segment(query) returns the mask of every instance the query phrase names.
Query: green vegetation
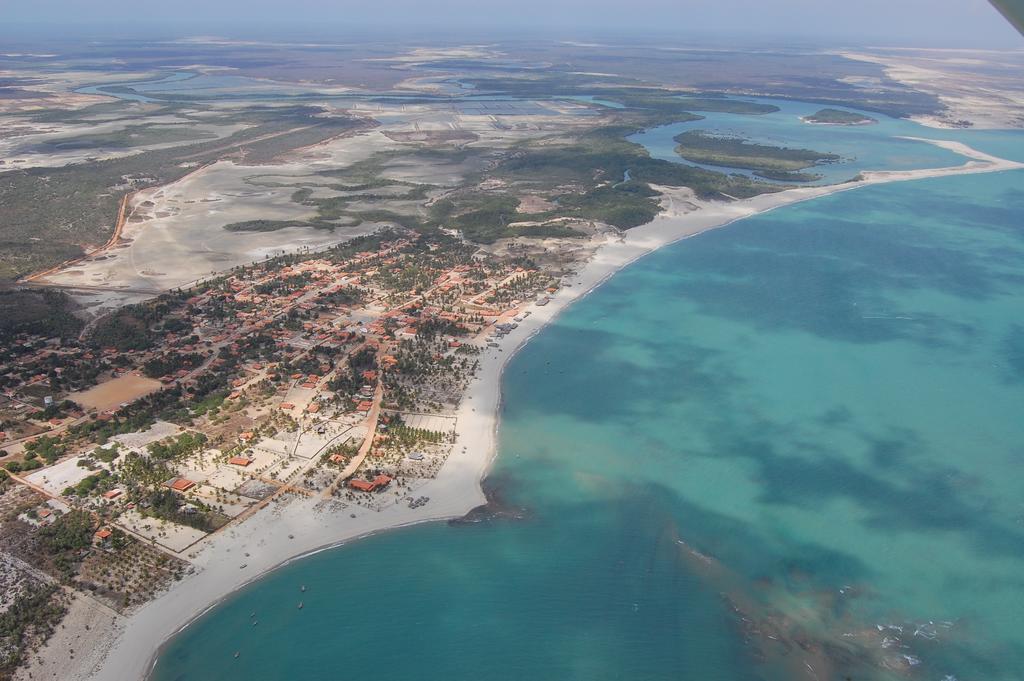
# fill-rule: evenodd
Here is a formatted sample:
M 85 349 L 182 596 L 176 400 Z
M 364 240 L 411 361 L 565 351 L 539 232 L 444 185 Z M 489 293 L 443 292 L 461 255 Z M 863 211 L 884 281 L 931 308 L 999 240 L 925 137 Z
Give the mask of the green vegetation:
M 168 489 L 160 489 L 149 494 L 145 500 L 147 506 L 144 511 L 145 515 L 192 527 L 207 532 L 211 531 L 224 522 L 222 517 L 197 502 L 186 503 L 180 495 Z
M 270 232 L 291 227 L 311 227 L 326 229 L 333 229 L 335 226 L 328 223 L 320 223 L 297 220 L 273 220 L 257 219 L 226 224 L 223 228 L 228 231 L 235 232 Z
M 465 192 L 453 198 L 440 201 L 431 206 L 432 225 L 458 229 L 468 240 L 480 243 L 491 243 L 500 238 L 527 236 L 539 238 L 550 237 L 577 237 L 583 234 L 562 224 L 545 222 L 561 215 L 565 211 L 533 214 L 517 213 L 519 199 L 509 194 L 497 193 Z M 534 221 L 542 223 L 533 225 L 511 224 Z
M 207 441 L 207 436 L 202 433 L 188 431 L 175 438 L 171 438 L 150 444 L 147 451 L 154 457 L 164 460 L 173 460 L 190 455 L 202 449 Z
M 66 609 L 59 599 L 59 588 L 54 585 L 34 584 L 18 595 L 4 612 L 0 614 L 0 678 L 11 678 L 17 668 L 24 660 L 33 642 L 37 640 L 46 640 L 52 633 L 65 614 Z
M 111 463 L 120 455 L 120 447 L 118 443 L 114 442 L 108 447 L 100 447 L 93 451 L 92 456 L 96 459 L 105 463 Z
M 25 445 L 26 457 L 27 460 L 31 454 L 31 458 L 40 457 L 45 461 L 47 465 L 51 464 L 64 455 L 66 451 L 66 447 L 60 439 L 44 435 Z
M 171 331 L 168 327 L 156 328 L 156 324 L 164 319 L 171 310 L 171 306 L 164 295 L 154 301 L 123 307 L 97 321 L 86 339 L 91 346 L 98 348 L 113 347 L 120 351 L 143 350 L 152 347 L 162 331 Z
M 101 470 L 100 472 L 86 477 L 79 481 L 76 485 L 67 487 L 63 491 L 63 496 L 76 496 L 84 498 L 90 495 L 102 482 L 111 476 L 106 470 Z
M 33 334 L 49 337 L 75 338 L 83 327 L 83 322 L 73 314 L 76 306 L 66 294 L 60 291 L 52 290 L 8 289 L 0 291 L 0 343 L 8 341 L 18 334 Z
M 200 366 L 203 361 L 203 356 L 196 353 L 178 353 L 170 352 L 147 361 L 143 366 L 143 372 L 147 377 L 157 378 L 174 373 L 182 369 L 190 369 Z
M 91 515 L 85 511 L 73 510 L 60 516 L 52 523 L 39 529 L 37 535 L 42 546 L 63 579 L 68 580 L 72 577 L 78 564 L 84 557 L 85 551 L 91 546 L 95 524 Z
M 199 130 L 186 122 L 178 125 L 151 124 L 130 125 L 115 131 L 56 138 L 35 145 L 31 150 L 35 153 L 56 153 L 77 150 L 106 149 L 128 149 L 142 146 L 214 139 L 218 136 L 211 132 Z
M 777 106 L 721 97 L 704 97 L 678 96 L 671 93 L 659 94 L 644 93 L 640 94 L 620 94 L 602 95 L 602 98 L 618 102 L 630 108 L 651 109 L 661 112 L 681 115 L 696 111 L 701 112 L 715 112 L 751 115 L 760 115 L 776 112 L 780 110 Z M 691 114 L 687 117 L 681 117 L 678 122 L 689 120 L 701 120 L 701 116 Z
M 673 137 L 678 144 L 676 150 L 679 155 L 688 160 L 703 164 L 748 169 L 764 174 L 773 174 L 777 177 L 788 177 L 777 173 L 790 173 L 819 164 L 837 162 L 841 158 L 837 154 L 819 152 L 807 149 L 796 149 L 757 144 L 740 138 L 712 135 L 702 131 L 688 131 Z
M 600 219 L 623 228 L 629 228 L 650 219 L 656 211 L 650 184 L 678 187 L 691 187 L 701 198 L 720 198 L 724 194 L 739 198 L 746 198 L 767 192 L 778 191 L 778 187 L 737 175 L 729 175 L 650 157 L 642 146 L 625 140 L 636 129 L 626 126 L 614 126 L 599 129 L 579 136 L 574 142 L 559 146 L 549 145 L 525 147 L 495 168 L 494 175 L 518 186 L 540 190 L 569 185 L 600 186 L 600 191 L 554 193 L 553 202 L 575 208 L 575 215 L 588 219 Z
M 428 443 L 435 444 L 445 442 L 449 440 L 449 436 L 442 432 L 419 428 L 414 428 L 406 425 L 400 422 L 390 424 L 387 431 L 389 440 L 393 442 L 407 447 L 416 445 L 422 443 Z
M 760 170 L 755 173 L 757 177 L 777 182 L 790 183 L 798 183 L 813 182 L 821 179 L 823 176 L 818 173 Z
M 811 115 L 804 117 L 805 122 L 822 124 L 837 125 L 855 125 L 873 123 L 877 123 L 876 119 L 860 114 L 853 112 L 831 108 L 824 108 Z

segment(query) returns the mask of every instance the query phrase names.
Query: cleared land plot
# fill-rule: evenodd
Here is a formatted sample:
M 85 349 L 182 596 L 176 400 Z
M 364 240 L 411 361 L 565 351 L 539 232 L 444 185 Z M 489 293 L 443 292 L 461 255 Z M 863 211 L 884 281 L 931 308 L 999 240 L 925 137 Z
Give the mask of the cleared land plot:
M 235 493 L 252 499 L 259 500 L 263 499 L 271 495 L 279 486 L 260 480 L 249 480 L 238 488 Z
M 286 455 L 289 455 L 294 447 L 294 440 L 289 442 L 274 438 L 269 438 L 261 441 L 252 448 L 254 453 L 258 458 L 261 453 L 269 454 L 275 458 Z
M 127 374 L 95 386 L 85 391 L 69 394 L 67 398 L 85 408 L 95 409 L 101 411 L 106 411 L 118 408 L 122 403 L 129 403 L 154 392 L 160 389 L 162 385 L 159 381 L 134 374 Z
M 297 471 L 307 465 L 308 461 L 305 459 L 295 457 L 281 460 L 278 464 L 273 467 L 267 472 L 266 476 L 285 482 Z
M 127 447 L 139 449 L 159 440 L 182 433 L 184 429 L 172 423 L 164 421 L 156 421 L 148 430 L 132 433 L 117 435 L 110 439 Z
M 253 503 L 252 499 L 229 492 L 219 491 L 207 485 L 203 485 L 197 489 L 195 496 L 204 503 L 217 509 L 229 517 L 235 517 L 244 511 Z
M 96 472 L 87 468 L 79 466 L 78 462 L 82 460 L 84 456 L 75 456 L 49 467 L 34 471 L 25 477 L 29 482 L 42 488 L 53 495 L 58 496 L 62 494 L 63 490 L 70 486 L 74 486 L 80 481 Z
M 161 546 L 179 554 L 207 535 L 200 530 L 160 519 L 143 517 L 138 511 L 132 509 L 121 515 L 117 523 L 124 528 L 144 538 L 154 541 Z
M 400 415 L 405 424 L 409 427 L 413 428 L 438 432 L 449 433 L 455 430 L 456 422 L 456 418 L 453 416 L 431 414 L 409 413 L 404 413 Z
M 339 443 L 352 436 L 353 426 L 349 425 L 342 425 L 331 422 L 325 425 L 325 432 L 321 434 L 314 430 L 303 432 L 294 455 L 308 459 L 315 457 L 327 446 Z
M 249 478 L 242 471 L 236 467 L 228 465 L 220 465 L 207 476 L 205 481 L 207 485 L 227 491 L 234 490 L 243 484 Z

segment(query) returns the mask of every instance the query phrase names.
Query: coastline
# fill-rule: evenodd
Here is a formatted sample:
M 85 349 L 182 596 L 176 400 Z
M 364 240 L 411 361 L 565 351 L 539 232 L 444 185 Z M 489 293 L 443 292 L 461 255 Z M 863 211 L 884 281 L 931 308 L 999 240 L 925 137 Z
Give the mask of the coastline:
M 664 246 L 779 207 L 869 185 L 953 175 L 1021 169 L 1024 165 L 984 154 L 959 143 L 923 140 L 949 149 L 970 158 L 964 165 L 930 170 L 864 172 L 860 181 L 821 187 L 802 187 L 728 203 L 697 201 L 689 190 L 663 189 L 665 210 L 652 222 L 606 240 L 545 306 L 532 306 L 532 314 L 500 342 L 500 349 L 487 348 L 480 358 L 480 368 L 468 388 L 457 413 L 457 435 L 452 454 L 436 479 L 426 482 L 416 493 L 429 495 L 433 501 L 417 510 L 395 504 L 376 512 L 358 508 L 356 518 L 350 518 L 351 507 L 345 513 L 316 511 L 317 500 L 295 498 L 268 508 L 205 542 L 192 563 L 199 569 L 127 617 L 118 617 L 109 632 L 107 646 L 95 648 L 71 679 L 140 679 L 147 676 L 168 640 L 233 593 L 271 571 L 309 555 L 390 529 L 458 517 L 487 502 L 480 485 L 496 457 L 502 375 L 509 360 L 537 333 L 570 306 L 627 265 Z M 59 653 L 52 644 L 39 653 Z

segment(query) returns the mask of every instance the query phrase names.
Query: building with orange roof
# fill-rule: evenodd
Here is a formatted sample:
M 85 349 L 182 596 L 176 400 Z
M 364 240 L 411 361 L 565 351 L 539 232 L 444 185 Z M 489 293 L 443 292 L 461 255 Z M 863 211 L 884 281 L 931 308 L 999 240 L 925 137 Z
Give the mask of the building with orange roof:
M 239 456 L 233 456 L 228 460 L 228 464 L 238 466 L 245 467 L 249 466 L 252 462 L 252 460 L 248 458 Z
M 375 487 L 372 482 L 359 479 L 349 480 L 348 486 L 352 489 L 359 491 L 370 492 L 374 491 Z
M 166 484 L 172 490 L 182 493 L 194 487 L 196 483 L 185 478 L 178 477 L 173 479 Z
M 394 480 L 389 476 L 381 474 L 375 477 L 372 481 L 368 481 L 360 479 L 351 479 L 348 483 L 349 487 L 358 491 L 373 492 L 386 487 Z

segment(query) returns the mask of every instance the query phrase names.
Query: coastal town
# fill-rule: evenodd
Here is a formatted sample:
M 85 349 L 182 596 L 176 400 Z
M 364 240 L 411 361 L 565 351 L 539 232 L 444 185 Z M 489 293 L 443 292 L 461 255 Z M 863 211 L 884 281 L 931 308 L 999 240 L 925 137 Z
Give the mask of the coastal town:
M 706 590 L 713 619 L 736 632 L 741 655 L 786 679 L 865 678 L 865 667 L 918 674 L 894 615 L 884 629 L 851 613 L 868 579 L 811 592 L 802 566 L 814 533 L 765 542 L 751 516 L 779 517 L 777 481 L 793 477 L 792 497 L 811 517 L 831 504 L 808 495 L 820 479 L 839 479 L 838 499 L 877 506 L 883 479 L 864 476 L 852 492 L 845 483 L 861 469 L 830 451 L 848 432 L 801 458 L 741 436 L 802 426 L 811 416 L 774 421 L 759 411 L 784 404 L 791 380 L 756 391 L 754 346 L 786 334 L 778 349 L 809 335 L 804 315 L 839 315 L 861 346 L 920 325 L 934 344 L 940 324 L 893 310 L 849 283 L 872 264 L 835 255 L 871 229 L 825 230 L 825 201 L 796 209 L 823 252 L 784 249 L 787 209 L 719 234 L 741 267 L 721 267 L 715 237 L 688 244 L 682 267 L 654 257 L 614 283 L 543 332 L 560 314 L 632 263 L 674 243 L 779 209 L 850 192 L 866 211 L 917 179 L 966 187 L 971 175 L 1024 170 L 1018 151 L 959 128 L 1021 127 L 1017 52 L 997 68 L 978 70 L 990 52 L 775 50 L 565 42 L 335 45 L 191 38 L 159 43 L 127 38 L 64 45 L 56 32 L 50 45 L 7 46 L 0 58 L 0 545 L 0 681 L 322 677 L 327 665 L 372 679 L 384 642 L 428 631 L 458 642 L 460 665 L 478 633 L 521 655 L 480 623 L 491 616 L 502 634 L 522 594 L 523 630 L 551 649 L 537 673 L 653 677 L 663 632 L 669 673 L 679 677 L 679 616 Z M 461 676 L 459 666 L 406 657 L 434 675 Z M 485 678 L 498 657 L 482 653 L 463 675 Z M 745 556 L 785 567 L 748 579 Z M 809 295 L 832 280 L 840 294 L 830 307 Z M 537 561 L 576 542 L 584 559 Z M 785 302 L 781 328 L 766 323 L 766 302 Z M 689 418 L 712 434 L 699 448 L 688 442 Z M 839 429 L 855 423 L 836 407 L 819 419 Z M 439 625 L 464 595 L 467 607 L 452 630 Z M 536 602 L 561 622 L 565 628 L 538 625 Z M 752 499 L 745 517 L 732 517 L 734 496 Z M 889 431 L 880 430 L 874 458 L 888 456 Z M 702 321 L 719 309 L 736 311 L 719 326 Z M 423 649 L 445 652 L 447 644 L 423 635 Z M 884 260 L 917 262 L 910 246 Z M 910 483 L 889 496 L 918 500 Z M 418 676 L 396 663 L 389 676 Z M 701 589 L 675 592 L 683 577 Z M 630 319 L 652 310 L 650 327 Z M 838 544 L 819 563 L 845 555 Z M 525 579 L 518 587 L 496 565 Z M 850 343 L 832 357 L 854 357 Z
M 428 235 L 392 227 L 319 252 L 287 255 L 237 269 L 187 290 L 176 290 L 96 320 L 77 338 L 20 334 L 6 346 L 0 367 L 2 424 L 4 590 L 25 604 L 23 650 L 5 650 L 8 669 L 55 628 L 71 596 L 86 597 L 117 613 L 128 612 L 194 569 L 192 561 L 205 545 L 254 515 L 271 513 L 295 499 L 304 499 L 339 522 L 392 506 L 427 510 L 432 498 L 419 490 L 454 455 L 458 405 L 485 352 L 501 352 L 500 341 L 555 295 L 580 249 L 556 243 L 535 250 L 546 257 L 530 258 L 527 245 L 485 249 L 440 232 Z
M 577 222 L 588 236 L 507 238 L 485 246 L 465 240 L 456 230 L 413 230 L 393 225 L 323 250 L 294 252 L 236 268 L 186 289 L 175 289 L 92 320 L 81 333 L 59 336 L 21 333 L 9 339 L 0 358 L 2 449 L 0 578 L 10 603 L 4 614 L 9 644 L 3 652 L 3 672 L 22 678 L 58 678 L 103 664 L 116 629 L 122 647 L 137 637 L 167 636 L 206 602 L 296 555 L 387 528 L 462 515 L 488 501 L 478 487 L 494 452 L 501 373 L 511 353 L 570 303 L 628 263 L 661 246 L 781 205 L 860 186 L 1021 167 L 954 142 L 947 145 L 971 159 L 959 167 L 865 173 L 858 183 L 794 189 L 734 203 L 703 202 L 687 190 L 664 189 L 660 218 L 626 233 L 607 225 Z M 189 580 L 189 597 L 166 600 L 179 580 Z M 84 663 L 59 651 L 77 646 L 88 653 Z M 149 658 L 141 653 L 118 658 L 136 668 Z M 148 627 L 129 630 L 118 627 L 144 619 Z

